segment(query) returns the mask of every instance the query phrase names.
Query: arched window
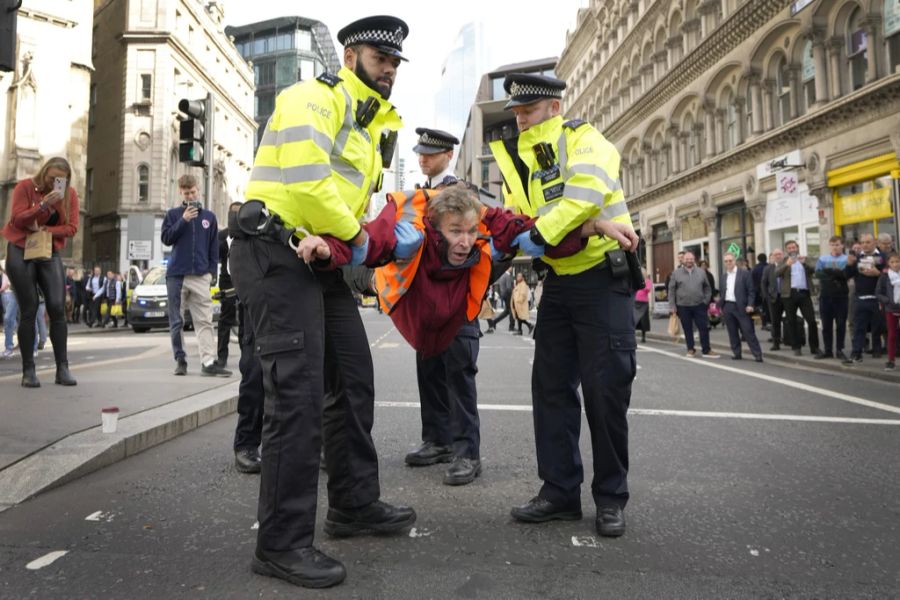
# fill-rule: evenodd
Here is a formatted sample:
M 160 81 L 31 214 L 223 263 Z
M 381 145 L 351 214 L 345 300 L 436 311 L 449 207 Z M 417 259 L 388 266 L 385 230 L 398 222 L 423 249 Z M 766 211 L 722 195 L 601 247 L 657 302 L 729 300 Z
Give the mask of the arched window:
M 816 101 L 815 88 L 815 63 L 813 53 L 813 45 L 811 40 L 807 40 L 803 49 L 801 67 L 801 78 L 803 90 L 803 101 L 798 103 L 802 113 L 804 113 L 811 109 Z
M 137 199 L 138 203 L 149 203 L 150 168 L 145 164 L 140 164 L 137 169 Z
M 734 148 L 739 144 L 740 126 L 738 119 L 738 115 L 735 103 L 735 95 L 729 88 L 723 97 L 725 113 L 725 127 L 724 144 L 725 152 Z
M 865 17 L 862 9 L 856 8 L 848 21 L 847 39 L 846 43 L 849 71 L 849 79 L 851 91 L 855 91 L 864 85 L 868 66 L 868 39 L 863 23 Z
M 775 127 L 780 126 L 788 122 L 792 118 L 791 101 L 791 75 L 786 57 L 782 55 L 776 62 L 775 80 L 776 108 Z
M 752 86 L 748 83 L 744 97 L 745 125 L 745 131 L 748 137 L 753 134 L 753 113 L 754 105 L 752 97 Z
M 884 22 L 884 32 L 887 55 L 888 74 L 894 74 L 900 67 L 900 4 L 895 0 L 884 0 L 883 16 Z

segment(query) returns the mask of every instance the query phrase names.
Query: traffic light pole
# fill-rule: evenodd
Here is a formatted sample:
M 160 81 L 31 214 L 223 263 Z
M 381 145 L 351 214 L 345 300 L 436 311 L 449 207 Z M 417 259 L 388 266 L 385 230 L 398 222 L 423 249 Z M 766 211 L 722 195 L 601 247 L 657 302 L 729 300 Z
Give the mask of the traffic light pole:
M 211 210 L 213 205 L 212 200 L 212 192 L 214 148 L 214 96 L 211 92 L 207 94 L 206 103 L 206 124 L 207 128 L 205 140 L 204 155 L 204 190 L 203 201 L 206 208 Z

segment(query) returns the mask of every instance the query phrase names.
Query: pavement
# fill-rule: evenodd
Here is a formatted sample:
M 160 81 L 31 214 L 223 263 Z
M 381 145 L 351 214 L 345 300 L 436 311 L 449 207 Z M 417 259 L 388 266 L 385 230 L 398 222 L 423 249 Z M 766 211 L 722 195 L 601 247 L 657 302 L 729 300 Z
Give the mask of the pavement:
M 198 377 L 195 359 L 193 372 L 184 378 L 171 376 L 172 362 L 167 333 L 135 334 L 125 329 L 101 329 L 75 325 L 70 327 L 70 365 L 79 383 L 73 388 L 52 385 L 54 366 L 50 346 L 38 355 L 38 375 L 45 384 L 38 391 L 19 388 L 20 364 L 17 355 L 0 363 L 0 496 L 0 512 L 52 488 L 143 451 L 236 411 L 238 373 L 229 379 Z M 766 360 L 812 373 L 834 374 L 839 371 L 851 376 L 900 384 L 900 372 L 883 371 L 884 360 L 866 356 L 863 362 L 846 367 L 837 360 L 815 360 L 805 347 L 803 356 L 795 356 L 790 348 L 769 352 L 768 333 L 757 329 Z M 722 355 L 722 362 L 732 363 L 727 333 L 722 326 L 710 330 L 711 346 Z M 100 427 L 100 408 L 116 404 L 120 410 L 117 432 L 104 434 Z M 653 319 L 647 339 L 684 347 L 683 337 L 674 341 L 665 331 L 666 319 Z M 195 356 L 193 333 L 186 336 L 188 357 Z M 232 344 L 232 365 L 237 363 L 237 346 Z M 753 364 L 745 348 L 745 363 Z

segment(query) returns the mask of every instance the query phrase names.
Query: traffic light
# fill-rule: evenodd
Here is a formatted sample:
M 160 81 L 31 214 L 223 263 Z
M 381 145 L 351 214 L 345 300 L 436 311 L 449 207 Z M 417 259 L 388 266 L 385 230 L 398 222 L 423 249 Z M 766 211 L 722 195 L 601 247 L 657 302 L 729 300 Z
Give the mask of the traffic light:
M 181 99 L 178 106 L 180 111 L 186 115 L 185 119 L 180 122 L 179 131 L 179 161 L 195 166 L 206 166 L 205 159 L 207 120 L 209 114 L 208 105 L 208 100 L 197 100 Z
M 16 65 L 16 34 L 17 12 L 23 2 L 20 0 L 0 0 L 0 72 L 7 71 L 15 71 Z

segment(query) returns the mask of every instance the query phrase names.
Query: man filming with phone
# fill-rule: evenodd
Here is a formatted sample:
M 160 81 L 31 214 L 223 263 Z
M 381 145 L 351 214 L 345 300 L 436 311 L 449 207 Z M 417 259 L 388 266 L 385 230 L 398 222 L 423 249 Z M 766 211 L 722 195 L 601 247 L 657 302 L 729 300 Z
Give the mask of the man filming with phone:
M 204 208 L 199 200 L 198 183 L 194 176 L 185 174 L 177 180 L 182 204 L 168 210 L 162 226 L 161 237 L 162 244 L 173 247 L 166 273 L 170 333 L 173 352 L 177 364 L 174 374 L 180 376 L 187 375 L 186 354 L 183 347 L 183 311 L 186 307 L 190 312 L 197 336 L 201 362 L 201 374 L 207 376 L 230 376 L 231 372 L 220 366 L 216 361 L 216 344 L 213 333 L 213 304 L 210 292 L 218 267 L 218 228 L 215 214 Z

